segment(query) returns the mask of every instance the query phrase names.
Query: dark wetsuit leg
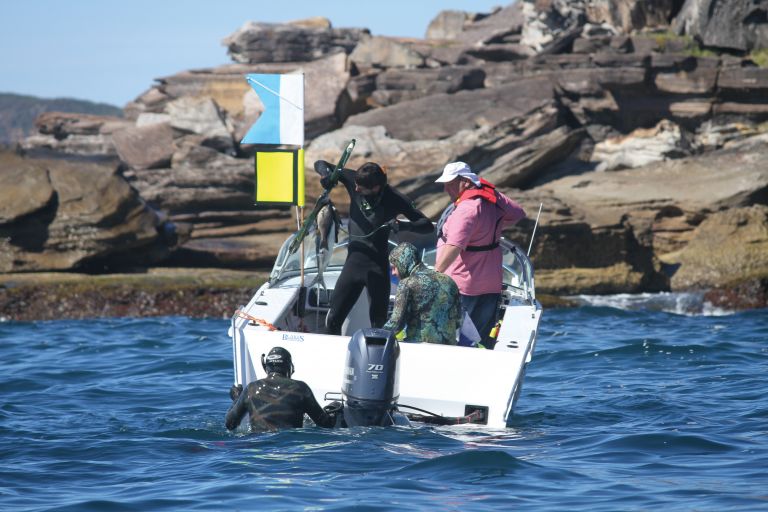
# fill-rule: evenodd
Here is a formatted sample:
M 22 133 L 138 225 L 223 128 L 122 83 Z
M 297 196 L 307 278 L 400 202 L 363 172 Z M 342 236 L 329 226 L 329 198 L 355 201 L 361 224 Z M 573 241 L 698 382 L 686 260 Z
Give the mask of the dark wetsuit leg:
M 355 252 L 350 252 L 332 294 L 330 309 L 327 321 L 328 333 L 337 335 L 341 333 L 343 323 L 359 297 L 363 287 L 367 287 L 369 295 L 370 308 L 369 312 L 372 326 L 381 327 L 386 321 L 390 289 L 390 282 L 388 264 L 374 261 L 367 255 Z
M 387 320 L 388 309 L 390 296 L 391 284 L 388 266 L 384 267 L 375 264 L 370 266 L 366 275 L 367 279 L 366 285 L 369 295 L 370 308 L 369 313 L 372 327 L 381 328 Z
M 365 274 L 360 267 L 361 263 L 351 253 L 345 262 L 343 269 L 334 287 L 331 299 L 330 309 L 327 319 L 328 334 L 339 335 L 344 321 L 357 300 L 365 284 Z

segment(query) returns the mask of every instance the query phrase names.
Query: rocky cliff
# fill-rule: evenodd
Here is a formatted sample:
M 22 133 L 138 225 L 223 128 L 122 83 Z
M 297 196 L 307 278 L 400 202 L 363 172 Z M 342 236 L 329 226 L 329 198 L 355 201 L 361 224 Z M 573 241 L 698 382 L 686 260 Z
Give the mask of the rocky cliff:
M 238 143 L 263 108 L 243 78 L 246 73 L 305 73 L 307 160 L 336 160 L 345 141 L 358 139 L 350 168 L 372 159 L 388 167 L 389 179 L 435 219 L 447 204 L 447 196 L 433 182 L 444 164 L 460 158 L 521 203 L 532 216 L 544 204 L 533 252 L 539 289 L 560 294 L 633 292 L 703 289 L 725 300 L 744 297 L 746 306 L 765 305 L 765 285 L 768 275 L 768 140 L 768 69 L 765 65 L 768 4 L 746 0 L 579 0 L 521 1 L 490 13 L 440 12 L 429 25 L 425 39 L 374 37 L 364 28 L 335 28 L 324 18 L 279 25 L 249 22 L 223 41 L 233 63 L 214 68 L 185 71 L 161 79 L 125 107 L 125 118 L 48 113 L 37 118 L 37 132 L 19 145 L 24 158 L 4 164 L 0 201 L 0 239 L 4 245 L 0 272 L 112 269 L 157 265 L 265 268 L 296 223 L 288 210 L 253 207 L 252 148 Z M 509 231 L 508 235 L 527 247 L 534 221 L 530 218 Z M 319 193 L 315 174 L 307 167 L 309 201 Z M 337 190 L 338 204 L 347 203 Z

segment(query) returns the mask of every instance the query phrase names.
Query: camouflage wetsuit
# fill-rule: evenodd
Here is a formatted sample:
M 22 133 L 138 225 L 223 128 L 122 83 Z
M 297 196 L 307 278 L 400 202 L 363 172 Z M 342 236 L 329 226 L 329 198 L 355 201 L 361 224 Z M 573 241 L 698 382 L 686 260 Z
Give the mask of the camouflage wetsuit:
M 390 261 L 396 268 L 400 277 L 400 282 L 397 289 L 394 307 L 391 317 L 383 327 L 396 333 L 406 328 L 406 341 L 456 345 L 456 331 L 460 327 L 461 307 L 459 290 L 454 281 L 446 275 L 432 270 L 419 261 L 418 253 L 415 247 L 408 243 L 400 243 L 390 254 Z
M 303 426 L 303 419 L 306 412 L 318 426 L 327 427 L 334 427 L 334 418 L 327 414 L 318 403 L 309 387 L 305 382 L 292 379 L 278 373 L 269 373 L 267 377 L 250 383 L 233 404 L 228 411 L 225 419 L 226 427 L 231 430 L 236 429 L 245 414 L 249 412 L 251 429 L 254 432 L 271 431 L 283 428 L 298 428 Z

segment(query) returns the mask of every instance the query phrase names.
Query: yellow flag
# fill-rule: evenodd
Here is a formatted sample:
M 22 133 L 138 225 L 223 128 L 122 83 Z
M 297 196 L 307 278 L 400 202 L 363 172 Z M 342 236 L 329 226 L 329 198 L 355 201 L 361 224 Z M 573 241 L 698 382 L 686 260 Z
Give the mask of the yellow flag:
M 305 203 L 304 157 L 304 152 L 301 148 L 296 150 L 277 150 L 257 152 L 255 156 L 255 204 L 291 204 L 303 207 Z

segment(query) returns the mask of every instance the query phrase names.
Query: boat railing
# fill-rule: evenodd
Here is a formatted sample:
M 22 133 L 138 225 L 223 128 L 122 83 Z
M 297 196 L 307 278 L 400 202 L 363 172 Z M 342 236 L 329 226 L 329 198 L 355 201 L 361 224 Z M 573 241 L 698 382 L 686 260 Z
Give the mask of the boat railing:
M 499 244 L 502 248 L 502 264 L 504 271 L 504 277 L 503 282 L 507 290 L 531 303 L 535 302 L 535 287 L 533 266 L 530 260 L 523 250 L 515 243 L 507 239 L 502 237 Z

